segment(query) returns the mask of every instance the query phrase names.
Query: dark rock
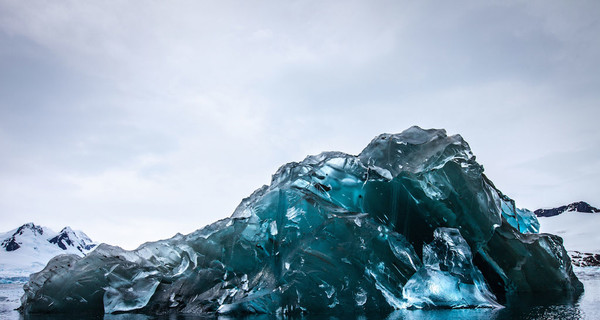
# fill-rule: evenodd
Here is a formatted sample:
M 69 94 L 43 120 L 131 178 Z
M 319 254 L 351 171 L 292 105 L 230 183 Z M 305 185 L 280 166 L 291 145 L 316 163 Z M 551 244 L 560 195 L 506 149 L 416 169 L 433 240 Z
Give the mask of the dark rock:
M 589 267 L 600 266 L 600 254 L 594 253 L 584 253 L 577 251 L 575 251 L 570 253 L 570 257 L 573 265 L 575 266 L 582 267 Z
M 594 207 L 583 201 L 578 201 L 580 202 L 575 202 L 568 205 L 561 206 L 556 208 L 546 209 L 538 209 L 534 211 L 535 215 L 539 217 L 550 217 L 555 216 L 567 211 L 573 211 L 587 213 L 595 213 L 600 212 L 600 210 Z

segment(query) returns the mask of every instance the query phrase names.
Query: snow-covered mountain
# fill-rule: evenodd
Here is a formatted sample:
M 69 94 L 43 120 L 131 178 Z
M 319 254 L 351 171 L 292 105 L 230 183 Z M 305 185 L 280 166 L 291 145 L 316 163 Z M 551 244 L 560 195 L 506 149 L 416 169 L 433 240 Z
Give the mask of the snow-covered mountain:
M 550 209 L 539 209 L 535 211 L 540 223 L 540 232 L 555 234 L 563 238 L 565 248 L 569 253 L 574 265 L 581 266 L 593 266 L 600 265 L 600 210 L 582 201 L 568 205 Z
M 572 212 L 591 213 L 595 213 L 600 212 L 600 210 L 594 207 L 583 201 L 578 201 L 580 202 L 575 202 L 568 205 L 561 206 L 556 208 L 538 209 L 534 211 L 535 215 L 539 217 L 550 217 L 559 215 L 565 212 Z
M 48 228 L 31 223 L 27 223 L 18 228 L 4 233 L 0 233 L 0 278 L 25 277 L 32 273 L 42 270 L 50 259 L 55 256 L 61 254 L 74 254 L 82 256 L 95 248 L 97 244 L 92 241 L 86 234 L 80 231 L 73 230 L 69 227 L 63 228 L 60 232 L 56 232 Z

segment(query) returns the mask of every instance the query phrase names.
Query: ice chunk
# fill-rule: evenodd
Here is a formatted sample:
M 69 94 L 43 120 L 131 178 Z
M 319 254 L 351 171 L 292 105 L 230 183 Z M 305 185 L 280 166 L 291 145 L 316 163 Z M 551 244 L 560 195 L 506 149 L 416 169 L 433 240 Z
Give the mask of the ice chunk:
M 423 247 L 423 258 L 424 266 L 414 275 L 409 280 L 404 287 L 403 294 L 408 307 L 425 308 L 440 307 L 455 308 L 478 307 L 499 307 L 495 297 L 488 287 L 482 273 L 473 265 L 471 251 L 468 245 L 461 235 L 458 229 L 450 228 L 437 228 L 434 233 L 434 240 Z
M 111 313 L 119 311 L 129 311 L 139 309 L 147 304 L 160 282 L 149 274 L 142 273 L 137 275 L 139 281 L 125 282 L 122 286 L 117 285 L 105 288 L 104 297 L 103 297 L 105 313 Z
M 512 200 L 501 193 L 483 173 L 483 167 L 475 161 L 467 143 L 459 135 L 447 136 L 444 130 L 429 130 L 413 127 L 399 134 L 384 134 L 377 137 L 357 156 L 336 152 L 327 152 L 282 166 L 274 175 L 269 186 L 264 186 L 242 201 L 230 218 L 221 220 L 188 235 L 179 235 L 167 240 L 147 243 L 132 251 L 102 245 L 84 258 L 56 258 L 41 272 L 33 276 L 25 289 L 21 310 L 26 313 L 57 312 L 84 312 L 96 313 L 130 311 L 141 313 L 172 312 L 204 314 L 266 313 L 279 314 L 334 312 L 386 312 L 412 305 L 416 307 L 473 307 L 494 305 L 493 293 L 501 301 L 508 295 L 549 290 L 577 296 L 583 288 L 574 275 L 559 237 L 521 233 L 537 231 L 537 221 L 527 212 L 517 211 Z
M 496 231 L 488 243 L 479 250 L 478 254 L 497 271 L 490 279 L 502 284 L 502 289 L 507 297 L 513 296 L 525 292 L 532 292 L 563 296 L 575 296 L 583 290 L 583 286 L 573 273 L 570 259 L 562 244 L 562 239 L 558 236 L 547 234 L 523 234 L 507 223 L 503 223 Z

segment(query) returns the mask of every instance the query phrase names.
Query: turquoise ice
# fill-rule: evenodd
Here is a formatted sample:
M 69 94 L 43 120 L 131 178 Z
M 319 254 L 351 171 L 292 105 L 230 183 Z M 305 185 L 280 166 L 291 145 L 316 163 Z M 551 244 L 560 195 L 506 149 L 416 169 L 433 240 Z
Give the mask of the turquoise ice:
M 516 208 L 513 201 L 499 191 L 483 173 L 483 167 L 477 163 L 468 145 L 459 135 L 447 136 L 444 130 L 429 130 L 413 127 L 399 134 L 383 134 L 377 137 L 357 156 L 336 152 L 327 152 L 282 166 L 273 176 L 271 184 L 260 188 L 241 202 L 231 217 L 214 223 L 188 235 L 177 235 L 171 239 L 144 244 L 132 252 L 103 244 L 86 257 L 62 256 L 53 259 L 42 272 L 33 275 L 25 288 L 21 311 L 25 313 L 55 313 L 76 312 L 107 313 L 132 311 L 146 313 L 267 313 L 272 314 L 386 312 L 404 308 L 442 308 L 497 307 L 511 296 L 540 292 L 576 295 L 584 289 L 572 271 L 570 261 L 558 236 L 536 233 L 540 225 L 533 214 Z M 446 291 L 444 295 L 435 295 L 437 283 Z

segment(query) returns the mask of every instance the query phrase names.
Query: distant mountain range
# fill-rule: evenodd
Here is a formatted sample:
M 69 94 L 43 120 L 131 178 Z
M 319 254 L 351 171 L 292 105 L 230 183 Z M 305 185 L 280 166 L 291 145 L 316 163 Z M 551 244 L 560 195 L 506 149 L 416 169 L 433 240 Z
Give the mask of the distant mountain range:
M 50 259 L 55 256 L 61 254 L 74 254 L 82 256 L 95 248 L 97 244 L 90 239 L 85 233 L 65 227 L 58 233 L 46 227 L 36 225 L 33 223 L 27 223 L 16 229 L 0 234 L 0 278 L 11 278 L 26 277 L 30 274 L 42 270 Z
M 556 208 L 546 209 L 538 209 L 534 211 L 535 215 L 539 217 L 550 217 L 558 215 L 564 212 L 574 212 L 591 213 L 595 213 L 600 212 L 600 210 L 594 207 L 583 201 L 578 201 L 580 202 L 575 202 L 568 205 L 561 206 Z
M 592 206 L 585 202 L 581 201 L 550 209 L 538 209 L 533 212 L 538 216 L 540 223 L 540 232 L 555 234 L 563 238 L 563 243 L 571 258 L 573 265 L 582 267 L 589 266 L 600 266 L 600 233 L 597 231 L 600 226 L 600 214 L 597 214 L 600 210 Z

